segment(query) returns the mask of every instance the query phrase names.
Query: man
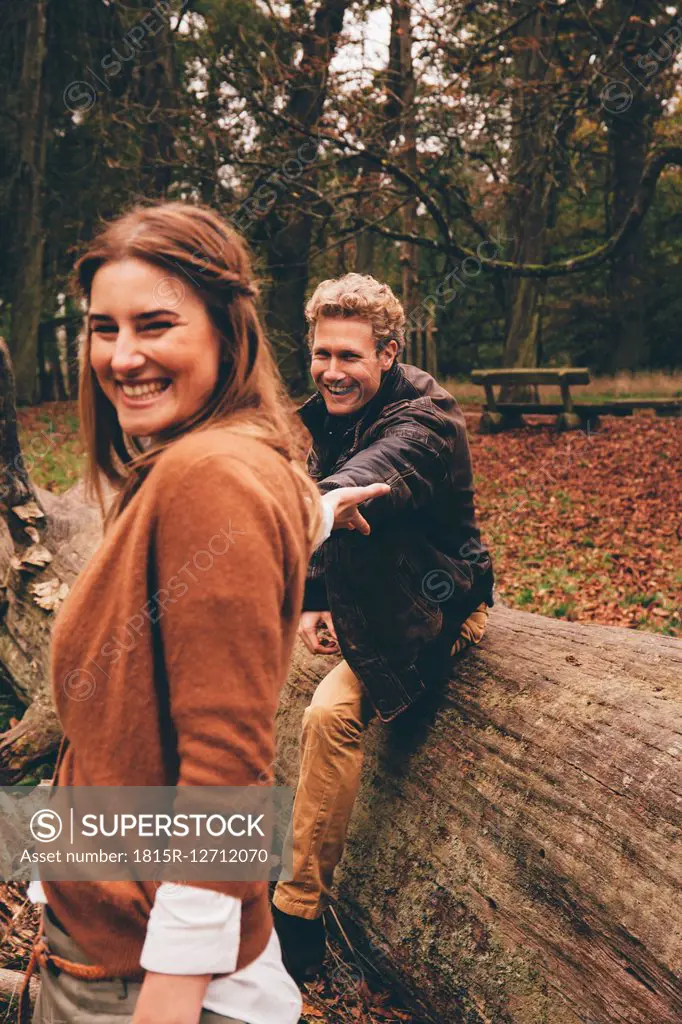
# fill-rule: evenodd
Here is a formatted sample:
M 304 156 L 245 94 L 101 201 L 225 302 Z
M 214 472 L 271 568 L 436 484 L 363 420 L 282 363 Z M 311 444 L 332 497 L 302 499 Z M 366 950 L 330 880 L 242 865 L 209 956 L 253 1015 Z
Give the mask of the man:
M 385 483 L 391 491 L 361 506 L 372 533 L 337 531 L 315 552 L 309 568 L 299 634 L 310 650 L 322 654 L 342 653 L 343 659 L 320 683 L 304 716 L 301 744 L 301 767 L 292 820 L 293 880 L 279 883 L 274 896 L 274 916 L 287 968 L 298 982 L 316 976 L 325 956 L 325 931 L 322 916 L 329 900 L 334 870 L 342 855 L 348 823 L 359 784 L 364 730 L 375 716 L 386 723 L 410 707 L 427 687 L 448 678 L 454 654 L 483 636 L 494 578 L 489 554 L 481 542 L 474 509 L 472 471 L 464 417 L 456 401 L 428 373 L 397 361 L 404 344 L 404 311 L 389 287 L 369 276 L 351 274 L 319 284 L 306 309 L 312 348 L 311 374 L 318 391 L 299 412 L 313 439 L 307 467 L 323 493 L 341 487 Z

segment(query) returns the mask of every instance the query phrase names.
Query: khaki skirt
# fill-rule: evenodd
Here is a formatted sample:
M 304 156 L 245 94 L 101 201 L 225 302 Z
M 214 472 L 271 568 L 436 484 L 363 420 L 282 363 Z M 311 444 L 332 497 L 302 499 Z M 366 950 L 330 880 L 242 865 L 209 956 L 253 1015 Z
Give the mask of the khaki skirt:
M 142 983 L 122 979 L 87 981 L 76 978 L 64 972 L 40 968 L 40 989 L 31 1024 L 56 1024 L 60 1022 L 71 1024 L 121 1024 L 132 1019 Z M 76 963 L 91 963 L 80 948 L 60 926 L 46 908 L 44 919 L 44 934 L 51 952 Z M 228 1017 L 204 1009 L 201 1014 L 199 1024 L 245 1024 L 232 1017 Z

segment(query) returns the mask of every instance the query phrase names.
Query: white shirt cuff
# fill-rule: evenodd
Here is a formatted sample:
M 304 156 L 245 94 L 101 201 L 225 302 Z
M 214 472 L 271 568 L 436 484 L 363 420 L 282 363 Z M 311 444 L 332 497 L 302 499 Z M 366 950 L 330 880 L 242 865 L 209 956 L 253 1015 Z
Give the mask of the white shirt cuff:
M 328 494 L 321 495 L 322 521 L 315 546 L 317 548 L 328 539 L 333 529 L 334 521 L 334 509 L 332 505 L 328 500 Z
M 27 893 L 28 898 L 35 904 L 47 903 L 47 898 L 40 879 L 34 877 L 29 883 Z
M 140 962 L 144 970 L 167 974 L 188 975 L 233 973 L 236 968 L 240 942 L 241 914 L 241 901 L 231 896 L 212 890 L 171 883 L 162 883 L 157 892 L 150 916 Z

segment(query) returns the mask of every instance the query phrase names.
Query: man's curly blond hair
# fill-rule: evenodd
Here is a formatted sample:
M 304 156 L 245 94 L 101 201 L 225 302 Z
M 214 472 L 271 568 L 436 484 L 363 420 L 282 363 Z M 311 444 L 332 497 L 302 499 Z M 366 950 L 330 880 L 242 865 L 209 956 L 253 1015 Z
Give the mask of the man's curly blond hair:
M 313 343 L 316 325 L 320 317 L 359 317 L 371 323 L 377 353 L 381 351 L 392 338 L 398 345 L 397 359 L 403 351 L 405 344 L 404 330 L 405 314 L 401 304 L 387 284 L 382 284 L 370 275 L 350 273 L 337 278 L 325 280 L 318 285 L 306 306 L 305 315 L 309 325 L 309 343 Z

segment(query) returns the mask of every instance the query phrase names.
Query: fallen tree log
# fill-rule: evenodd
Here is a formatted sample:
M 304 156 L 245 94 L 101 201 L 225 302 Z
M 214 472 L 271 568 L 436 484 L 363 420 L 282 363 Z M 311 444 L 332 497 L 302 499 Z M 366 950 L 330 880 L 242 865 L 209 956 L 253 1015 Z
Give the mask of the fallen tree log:
M 367 759 L 339 881 L 338 908 L 360 927 L 381 967 L 436 1021 L 460 1024 L 677 1024 L 682 1020 L 682 770 L 682 642 L 616 628 L 580 625 L 496 607 L 481 647 L 464 653 L 448 686 L 388 725 L 372 724 L 367 739 Z M 301 715 L 316 684 L 339 658 L 309 654 L 301 645 L 296 651 L 278 717 L 278 775 L 281 781 L 296 784 Z
M 0 338 L 0 687 L 11 692 L 28 709 L 16 726 L 0 735 L 0 784 L 9 785 L 22 779 L 34 764 L 56 750 L 61 733 L 53 706 L 49 673 L 50 634 L 54 615 L 74 580 L 101 540 L 101 515 L 95 506 L 85 503 L 81 482 L 60 497 L 33 485 L 29 476 L 31 468 L 60 442 L 58 433 L 48 428 L 22 452 L 18 436 L 12 370 L 6 344 Z
M 11 970 L 0 969 L 0 1009 L 5 1010 L 5 1020 L 16 1019 L 16 1014 L 18 1010 L 19 995 L 21 991 L 24 978 L 23 972 Z M 29 982 L 29 995 L 31 1008 L 35 1005 L 38 996 L 40 983 L 37 973 Z

